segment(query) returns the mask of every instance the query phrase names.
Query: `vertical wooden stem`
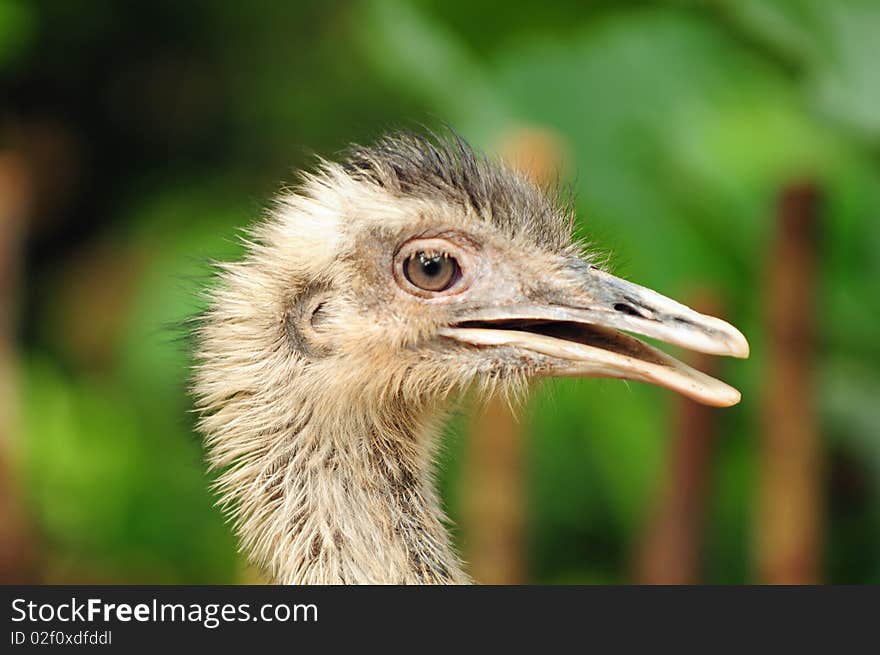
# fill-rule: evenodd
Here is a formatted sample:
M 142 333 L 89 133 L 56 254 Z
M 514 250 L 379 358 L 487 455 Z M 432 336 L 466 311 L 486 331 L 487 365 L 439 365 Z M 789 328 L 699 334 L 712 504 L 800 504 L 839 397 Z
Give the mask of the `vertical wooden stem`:
M 757 574 L 762 582 L 774 584 L 803 584 L 819 582 L 820 536 L 823 512 L 820 489 L 822 465 L 814 395 L 815 307 L 818 231 L 819 191 L 813 183 L 789 185 L 780 199 L 776 240 L 771 249 L 768 275 L 767 316 L 768 348 L 763 427 L 760 460 L 760 494 L 757 514 L 756 555 Z
M 525 494 L 523 452 L 525 434 L 522 426 L 502 399 L 492 398 L 473 415 L 467 435 L 468 449 L 464 487 L 462 515 L 465 540 L 465 558 L 474 579 L 484 584 L 515 584 L 526 582 Z M 546 130 L 538 128 L 520 128 L 504 136 L 500 149 L 510 163 L 539 183 L 547 183 L 557 174 L 562 158 L 562 148 L 558 139 Z
M 21 264 L 21 235 L 30 195 L 26 166 L 20 157 L 12 153 L 0 151 L 0 584 L 32 582 L 33 549 L 22 503 L 20 486 L 14 473 L 13 459 L 19 433 L 15 368 L 15 336 Z
M 469 426 L 469 443 L 464 518 L 468 558 L 472 575 L 478 582 L 486 584 L 521 584 L 526 578 L 524 535 L 524 490 L 522 468 L 524 435 L 522 426 L 502 399 L 494 397 L 475 410 Z
M 647 531 L 638 553 L 636 564 L 636 577 L 640 584 L 695 584 L 701 580 L 701 552 L 704 532 L 706 500 L 715 438 L 717 410 L 690 400 L 682 396 L 676 396 L 675 416 L 668 457 L 668 463 L 659 502 L 649 522 Z M 702 313 L 723 317 L 723 311 L 715 294 L 704 292 L 694 297 L 689 304 Z M 690 365 L 711 375 L 715 375 L 718 364 L 718 357 L 695 353 L 690 358 Z

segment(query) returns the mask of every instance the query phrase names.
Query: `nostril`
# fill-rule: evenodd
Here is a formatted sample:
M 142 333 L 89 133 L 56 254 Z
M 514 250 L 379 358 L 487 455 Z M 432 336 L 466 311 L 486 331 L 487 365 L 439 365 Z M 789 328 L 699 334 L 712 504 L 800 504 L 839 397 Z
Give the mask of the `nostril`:
M 641 313 L 630 305 L 623 303 L 618 303 L 613 306 L 615 311 L 623 313 L 629 315 L 633 316 L 642 317 Z

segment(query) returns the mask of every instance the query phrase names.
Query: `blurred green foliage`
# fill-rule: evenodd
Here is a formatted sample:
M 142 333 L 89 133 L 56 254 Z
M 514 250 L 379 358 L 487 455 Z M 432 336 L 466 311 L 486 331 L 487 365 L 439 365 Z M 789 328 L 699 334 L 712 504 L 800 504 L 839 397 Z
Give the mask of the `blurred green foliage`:
M 46 210 L 30 231 L 21 357 L 26 430 L 20 449 L 28 500 L 45 545 L 48 581 L 232 582 L 241 576 L 234 542 L 212 502 L 186 394 L 187 346 L 176 325 L 197 310 L 210 259 L 236 256 L 236 229 L 257 219 L 275 187 L 316 152 L 329 157 L 349 141 L 368 141 L 389 127 L 449 124 L 487 151 L 518 126 L 540 126 L 557 134 L 565 149 L 563 176 L 576 187 L 581 233 L 612 256 L 616 271 L 677 297 L 707 285 L 722 293 L 729 318 L 751 338 L 753 359 L 725 364 L 720 376 L 742 389 L 745 402 L 721 415 L 712 478 L 705 578 L 712 582 L 749 582 L 763 357 L 764 277 L 778 192 L 790 181 L 814 179 L 824 191 L 821 260 L 819 378 L 823 437 L 828 454 L 826 579 L 836 582 L 880 582 L 880 94 L 880 3 L 871 0 L 785 1 L 483 3 L 435 0 L 346 2 L 0 2 L 0 106 L 15 134 L 48 123 L 65 135 L 76 191 Z M 533 582 L 616 582 L 631 579 L 631 560 L 665 462 L 672 398 L 663 390 L 608 381 L 568 381 L 543 384 L 529 406 L 529 559 Z M 461 419 L 451 425 L 441 479 L 451 515 L 460 514 Z

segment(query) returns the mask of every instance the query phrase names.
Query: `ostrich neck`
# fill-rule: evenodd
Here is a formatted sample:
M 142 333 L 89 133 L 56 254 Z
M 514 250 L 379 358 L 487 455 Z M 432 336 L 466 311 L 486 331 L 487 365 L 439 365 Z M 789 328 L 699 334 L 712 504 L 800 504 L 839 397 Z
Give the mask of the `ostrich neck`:
M 239 524 L 244 543 L 267 566 L 279 583 L 460 583 L 469 582 L 451 548 L 442 511 L 432 481 L 435 421 L 413 418 L 419 413 L 373 412 L 370 420 L 352 415 L 327 418 L 314 407 L 301 412 L 299 418 L 274 434 L 251 469 L 255 474 L 249 486 L 252 495 L 240 503 Z

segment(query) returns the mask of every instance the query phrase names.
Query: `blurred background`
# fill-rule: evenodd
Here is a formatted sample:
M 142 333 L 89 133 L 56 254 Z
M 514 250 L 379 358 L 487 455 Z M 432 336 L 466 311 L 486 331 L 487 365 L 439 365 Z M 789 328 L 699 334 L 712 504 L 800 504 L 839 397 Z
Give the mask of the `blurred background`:
M 186 390 L 188 345 L 174 323 L 196 313 L 209 259 L 237 256 L 236 229 L 258 218 L 274 191 L 317 155 L 332 157 L 350 141 L 369 142 L 388 129 L 450 124 L 480 149 L 506 155 L 540 181 L 558 177 L 576 190 L 580 233 L 608 253 L 614 272 L 732 321 L 751 339 L 750 360 L 687 360 L 742 389 L 744 402 L 732 409 L 708 411 L 648 385 L 594 380 L 539 382 L 519 418 L 500 405 L 465 402 L 446 431 L 440 480 L 458 545 L 474 575 L 483 582 L 610 583 L 880 582 L 880 3 L 876 0 L 779 0 L 482 2 L 455 0 L 317 2 L 0 0 L 0 580 L 45 583 L 231 583 L 261 580 L 244 562 L 210 495 Z

